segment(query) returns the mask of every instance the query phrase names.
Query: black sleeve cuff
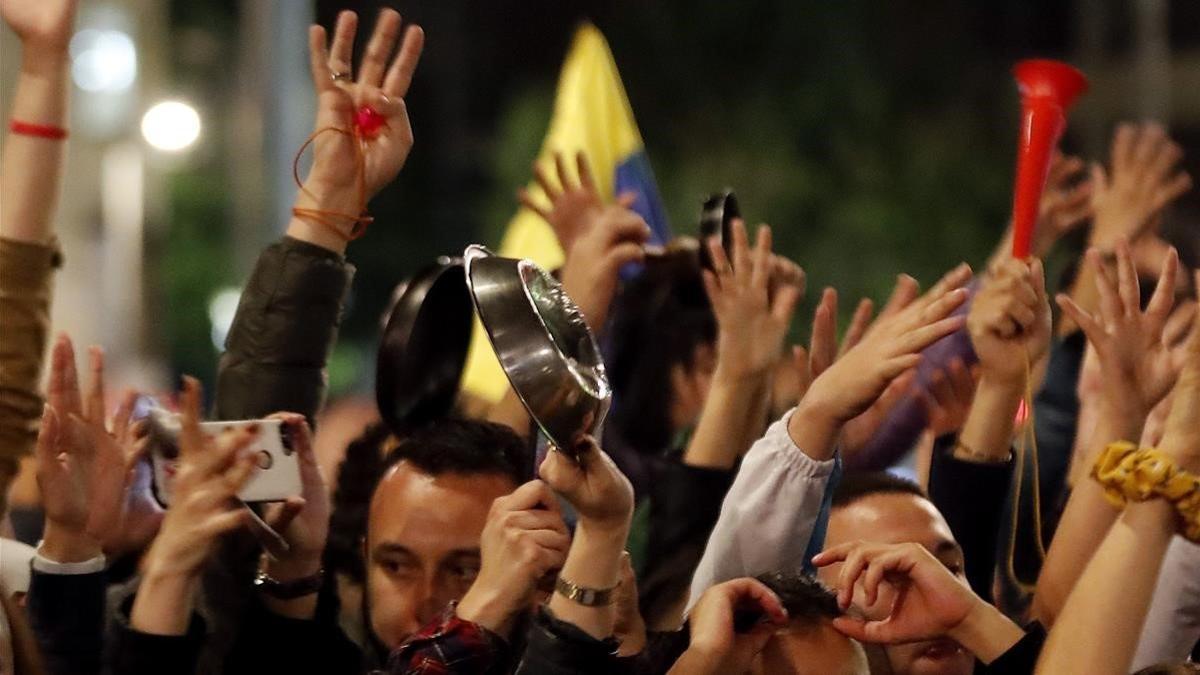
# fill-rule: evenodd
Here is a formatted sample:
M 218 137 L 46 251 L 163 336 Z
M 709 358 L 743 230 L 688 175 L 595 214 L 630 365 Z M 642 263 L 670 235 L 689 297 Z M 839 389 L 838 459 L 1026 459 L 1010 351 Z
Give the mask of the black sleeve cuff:
M 539 611 L 529 631 L 527 645 L 518 673 L 582 673 L 613 673 L 617 668 L 616 652 L 618 645 L 612 637 L 601 640 L 594 638 L 573 624 L 557 619 L 548 608 L 543 607 Z
M 194 673 L 206 636 L 206 624 L 198 614 L 193 613 L 187 631 L 184 635 L 158 635 L 140 632 L 130 626 L 129 614 L 134 597 L 130 597 L 124 604 L 116 619 L 116 628 L 113 672 L 125 675 L 170 675 Z

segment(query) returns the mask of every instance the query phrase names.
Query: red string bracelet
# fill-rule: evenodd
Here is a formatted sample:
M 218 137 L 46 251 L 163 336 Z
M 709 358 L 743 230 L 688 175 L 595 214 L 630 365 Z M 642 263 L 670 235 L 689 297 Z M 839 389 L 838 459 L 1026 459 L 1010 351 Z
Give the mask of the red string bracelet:
M 65 139 L 68 135 L 68 131 L 63 127 L 52 125 L 45 125 L 23 122 L 15 119 L 10 121 L 10 129 L 12 133 L 22 135 L 44 138 L 52 140 L 60 140 Z

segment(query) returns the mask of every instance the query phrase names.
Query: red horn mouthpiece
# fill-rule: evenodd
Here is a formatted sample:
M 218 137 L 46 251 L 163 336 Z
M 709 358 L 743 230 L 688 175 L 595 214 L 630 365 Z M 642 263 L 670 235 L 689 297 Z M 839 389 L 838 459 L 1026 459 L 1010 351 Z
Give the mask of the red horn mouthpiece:
M 1045 186 L 1052 154 L 1065 129 L 1067 112 L 1079 95 L 1085 92 L 1088 85 L 1086 77 L 1078 69 L 1059 61 L 1044 59 L 1031 59 L 1018 62 L 1013 71 L 1021 98 L 1022 109 L 1013 206 L 1013 256 L 1022 260 L 1030 255 L 1033 235 L 1038 215 L 1040 199 Z

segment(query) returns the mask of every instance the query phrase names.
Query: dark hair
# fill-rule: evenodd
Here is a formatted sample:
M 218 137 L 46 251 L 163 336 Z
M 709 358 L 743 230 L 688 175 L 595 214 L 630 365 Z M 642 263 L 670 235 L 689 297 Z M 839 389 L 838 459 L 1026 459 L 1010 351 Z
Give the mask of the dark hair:
M 813 576 L 800 572 L 791 572 L 777 571 L 760 575 L 755 578 L 772 590 L 779 598 L 787 612 L 789 620 L 810 624 L 821 620 L 833 618 L 842 615 L 834 593 Z
M 382 449 L 391 433 L 387 426 L 377 422 L 366 427 L 363 432 L 348 445 L 345 456 L 338 469 L 333 499 L 328 542 L 325 553 L 325 568 L 333 572 L 342 572 L 361 584 L 365 577 L 365 563 L 362 556 L 361 541 L 365 533 L 370 500 L 375 486 L 383 474 L 385 467 Z
M 621 439 L 642 453 L 656 453 L 667 449 L 673 435 L 670 418 L 671 400 L 671 370 L 677 365 L 692 367 L 696 346 L 715 342 L 717 330 L 716 321 L 704 288 L 697 250 L 673 249 L 663 257 L 649 262 L 641 273 L 627 284 L 616 301 L 609 330 L 605 361 L 614 393 L 611 423 Z
M 910 480 L 885 471 L 874 471 L 872 472 L 849 472 L 844 475 L 834 491 L 832 502 L 832 508 L 844 507 L 870 495 L 879 494 L 909 494 L 925 499 L 929 498 L 919 485 Z
M 1143 668 L 1132 675 L 1192 675 L 1200 672 L 1200 665 L 1184 662 L 1170 663 L 1158 664 Z
M 498 474 L 509 478 L 517 486 L 532 478 L 532 454 L 526 441 L 508 426 L 485 421 L 460 418 L 446 418 L 435 422 L 409 435 L 384 459 L 384 471 L 402 461 L 407 461 L 421 471 L 433 475 L 452 474 Z

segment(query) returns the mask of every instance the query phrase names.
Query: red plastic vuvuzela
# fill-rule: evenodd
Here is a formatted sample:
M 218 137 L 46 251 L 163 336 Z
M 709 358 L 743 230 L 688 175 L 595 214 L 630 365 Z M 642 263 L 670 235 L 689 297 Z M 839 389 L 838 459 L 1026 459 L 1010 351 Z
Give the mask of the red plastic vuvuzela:
M 1080 71 L 1069 65 L 1058 61 L 1045 59 L 1031 59 L 1018 62 L 1013 70 L 1021 97 L 1022 111 L 1013 206 L 1013 256 L 1022 260 L 1030 255 L 1033 233 L 1053 151 L 1065 129 L 1067 112 L 1078 96 L 1088 89 L 1087 79 Z

